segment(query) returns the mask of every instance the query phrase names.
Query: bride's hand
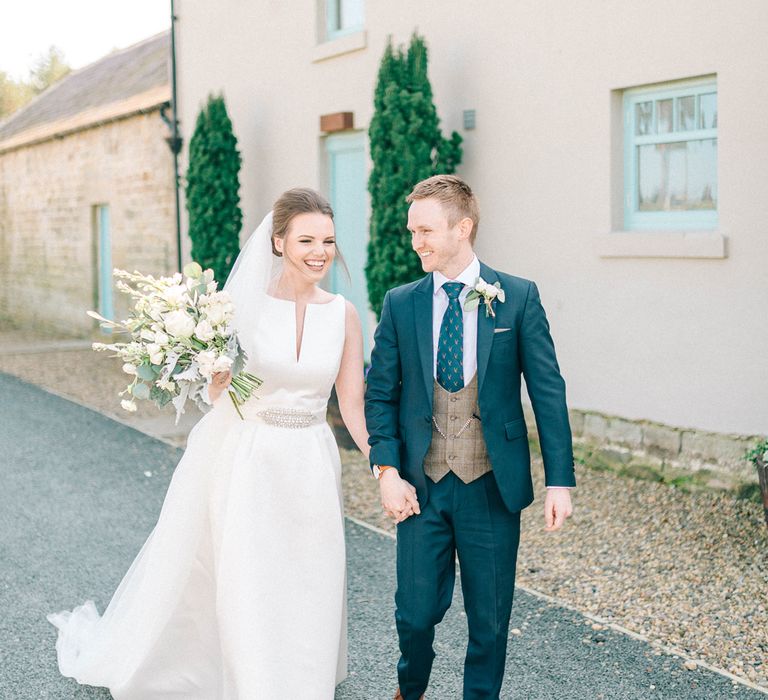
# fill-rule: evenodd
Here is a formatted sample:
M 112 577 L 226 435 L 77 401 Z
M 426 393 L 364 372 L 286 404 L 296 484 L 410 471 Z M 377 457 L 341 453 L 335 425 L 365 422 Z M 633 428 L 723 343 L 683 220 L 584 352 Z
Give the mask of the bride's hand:
M 228 387 L 231 382 L 232 376 L 231 372 L 227 371 L 214 374 L 208 388 L 209 398 L 213 404 L 220 396 L 223 391 Z

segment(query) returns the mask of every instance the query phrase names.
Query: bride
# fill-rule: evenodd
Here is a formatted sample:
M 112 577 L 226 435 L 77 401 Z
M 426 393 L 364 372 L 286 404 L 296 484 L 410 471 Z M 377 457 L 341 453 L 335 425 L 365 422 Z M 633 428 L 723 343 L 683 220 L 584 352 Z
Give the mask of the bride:
M 243 421 L 223 392 L 231 377 L 217 374 L 209 390 L 215 407 L 194 427 L 170 485 L 156 525 L 100 618 L 93 602 L 47 617 L 59 629 L 57 645 L 59 671 L 83 684 L 108 687 L 116 700 L 254 700 L 273 698 L 328 700 L 346 673 L 346 620 L 345 557 L 339 452 L 324 416 L 330 392 L 335 382 L 342 416 L 356 444 L 367 454 L 367 436 L 363 413 L 363 353 L 360 321 L 351 303 L 318 287 L 336 256 L 332 208 L 322 196 L 310 189 L 292 189 L 282 195 L 241 252 L 225 287 L 233 296 L 237 333 L 249 356 L 248 369 L 264 379 L 263 386 L 243 408 Z

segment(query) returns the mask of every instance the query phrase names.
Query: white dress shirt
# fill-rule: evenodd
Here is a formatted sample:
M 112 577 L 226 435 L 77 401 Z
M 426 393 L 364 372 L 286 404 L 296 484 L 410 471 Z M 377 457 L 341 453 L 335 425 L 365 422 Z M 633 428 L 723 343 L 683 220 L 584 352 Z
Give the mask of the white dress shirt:
M 443 283 L 451 281 L 461 282 L 465 285 L 458 298 L 463 311 L 463 362 L 464 382 L 465 386 L 471 381 L 477 370 L 477 322 L 478 306 L 470 311 L 464 309 L 464 303 L 467 295 L 475 285 L 480 274 L 480 264 L 477 257 L 473 256 L 472 262 L 453 280 L 449 279 L 439 271 L 433 271 L 434 292 L 433 305 L 433 378 L 437 377 L 437 351 L 441 324 L 444 314 L 448 307 L 449 300 L 446 292 L 442 288 Z M 551 486 L 547 489 L 569 489 L 570 487 Z
M 433 377 L 437 377 L 437 352 L 441 325 L 444 314 L 448 307 L 449 301 L 447 294 L 441 286 L 447 282 L 461 282 L 465 285 L 459 296 L 459 302 L 463 311 L 463 363 L 464 385 L 469 384 L 477 370 L 477 307 L 469 312 L 463 308 L 467 295 L 474 286 L 480 274 L 480 262 L 474 255 L 472 261 L 454 280 L 450 280 L 438 270 L 433 272 L 434 291 L 433 306 Z

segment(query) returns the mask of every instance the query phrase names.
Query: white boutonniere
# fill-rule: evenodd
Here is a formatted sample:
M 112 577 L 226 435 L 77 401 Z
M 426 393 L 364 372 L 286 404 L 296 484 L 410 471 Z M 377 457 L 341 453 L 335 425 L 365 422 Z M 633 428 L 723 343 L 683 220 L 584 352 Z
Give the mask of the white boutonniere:
M 467 295 L 463 309 L 470 311 L 478 307 L 481 299 L 485 305 L 486 317 L 491 316 L 495 317 L 493 306 L 494 299 L 504 304 L 505 298 L 505 293 L 498 281 L 493 284 L 489 284 L 479 277 L 471 291 Z

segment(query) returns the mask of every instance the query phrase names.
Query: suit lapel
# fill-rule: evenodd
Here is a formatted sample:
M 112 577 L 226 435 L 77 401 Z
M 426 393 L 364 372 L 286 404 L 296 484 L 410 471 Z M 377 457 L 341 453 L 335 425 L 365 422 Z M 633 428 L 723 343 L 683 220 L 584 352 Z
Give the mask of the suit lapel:
M 496 316 L 486 316 L 486 309 L 482 299 L 478 307 L 477 330 L 477 361 L 478 383 L 478 393 L 482 388 L 490 355 L 494 333 Z M 486 283 L 493 284 L 498 281 L 498 276 L 496 272 L 481 262 L 480 267 L 480 275 Z
M 433 349 L 433 322 L 432 318 L 433 308 L 433 276 L 430 272 L 416 287 L 413 296 L 415 331 L 417 344 L 425 388 L 431 408 L 433 399 L 433 366 L 434 362 Z

